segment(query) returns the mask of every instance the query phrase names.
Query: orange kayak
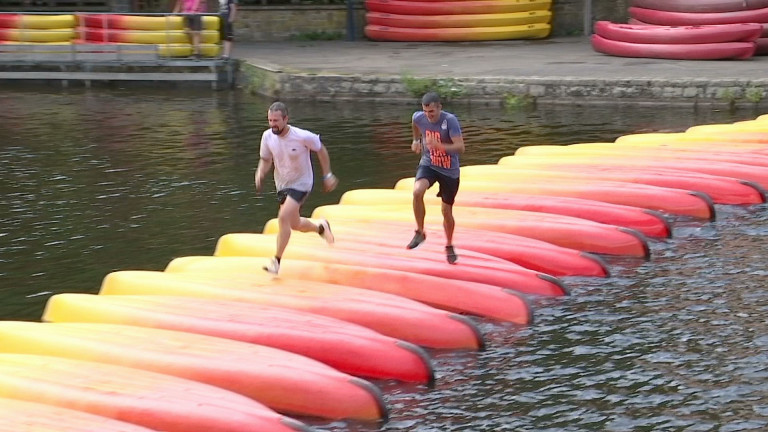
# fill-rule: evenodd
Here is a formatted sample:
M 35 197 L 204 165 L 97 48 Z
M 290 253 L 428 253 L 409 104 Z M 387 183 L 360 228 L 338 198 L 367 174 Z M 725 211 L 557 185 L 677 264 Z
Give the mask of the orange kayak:
M 361 325 L 395 338 L 431 348 L 456 349 L 480 349 L 485 345 L 480 331 L 468 318 L 433 308 L 418 302 L 394 295 L 346 286 L 301 280 L 293 280 L 254 275 L 184 274 L 144 271 L 121 271 L 108 274 L 101 284 L 100 295 L 157 295 L 199 297 L 238 301 L 305 311 L 335 318 Z
M 387 418 L 388 412 L 379 389 L 366 381 L 341 372 L 327 365 L 300 355 L 269 347 L 192 333 L 126 325 L 94 323 L 43 323 L 12 321 L 0 321 L 0 352 L 7 353 L 43 355 L 106 363 L 171 375 L 212 385 L 244 395 L 282 413 L 331 419 L 353 419 L 367 421 L 376 421 Z
M 279 432 L 312 431 L 306 425 L 277 413 L 248 397 L 210 385 L 169 375 L 104 363 L 49 356 L 17 354 L 0 354 L 0 397 L 33 402 L 44 401 L 48 405 L 90 413 L 160 431 L 175 432 L 243 432 L 262 431 Z
M 362 377 L 378 379 L 391 379 L 408 382 L 433 383 L 434 377 L 431 362 L 426 352 L 416 345 L 386 336 L 362 326 L 316 314 L 241 302 L 187 297 L 145 296 L 106 296 L 67 293 L 50 296 L 42 317 L 44 322 L 84 322 L 120 324 L 183 331 L 242 341 L 288 351 L 317 360 L 343 372 Z

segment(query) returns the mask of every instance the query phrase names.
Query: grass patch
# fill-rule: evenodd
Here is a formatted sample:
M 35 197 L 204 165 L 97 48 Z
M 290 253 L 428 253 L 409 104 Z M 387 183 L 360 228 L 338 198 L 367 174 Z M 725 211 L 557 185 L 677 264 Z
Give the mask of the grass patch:
M 450 78 L 418 78 L 408 74 L 404 74 L 401 79 L 407 91 L 415 97 L 420 99 L 426 92 L 435 92 L 440 96 L 443 101 L 453 100 L 462 97 L 466 92 L 466 88 L 455 80 Z

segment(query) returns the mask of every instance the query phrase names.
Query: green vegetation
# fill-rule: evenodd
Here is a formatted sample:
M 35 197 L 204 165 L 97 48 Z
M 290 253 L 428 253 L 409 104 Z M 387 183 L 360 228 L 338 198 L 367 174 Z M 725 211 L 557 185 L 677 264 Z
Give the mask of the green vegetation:
M 252 95 L 261 94 L 275 95 L 278 90 L 279 84 L 274 76 L 261 69 L 248 64 L 245 62 L 240 63 L 240 72 L 243 76 L 244 87 L 247 92 Z
M 762 101 L 765 96 L 765 90 L 761 88 L 754 87 L 750 87 L 745 90 L 745 99 L 752 103 L 757 104 Z
M 304 32 L 293 35 L 289 38 L 292 40 L 306 41 L 329 40 L 340 40 L 344 38 L 344 32 L 338 31 L 311 31 L 309 32 Z
M 431 91 L 438 93 L 444 101 L 456 99 L 462 96 L 466 93 L 466 88 L 455 80 L 450 78 L 441 78 L 437 79 L 431 78 L 417 78 L 409 74 L 404 74 L 401 79 L 407 90 L 410 93 L 415 97 L 420 98 L 424 94 Z
M 756 106 L 766 97 L 765 89 L 759 87 L 751 86 L 744 89 L 743 90 L 725 89 L 719 93 L 718 98 L 728 104 L 728 105 L 731 110 L 735 110 L 738 103 L 741 102 L 749 102 Z
M 734 111 L 738 96 L 734 91 L 730 89 L 725 89 L 719 94 L 719 98 L 728 104 L 729 108 Z
M 535 97 L 531 96 L 527 94 L 522 94 L 506 93 L 503 98 L 503 105 L 505 109 L 512 110 L 518 110 L 527 108 L 531 107 L 535 105 L 536 101 Z

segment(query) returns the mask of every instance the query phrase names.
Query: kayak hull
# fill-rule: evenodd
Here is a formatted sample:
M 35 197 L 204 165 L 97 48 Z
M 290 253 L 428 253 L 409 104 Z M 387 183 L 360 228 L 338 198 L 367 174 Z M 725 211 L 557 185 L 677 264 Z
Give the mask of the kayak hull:
M 364 327 L 319 315 L 287 309 L 238 302 L 188 297 L 140 296 L 104 296 L 68 293 L 55 295 L 48 299 L 42 318 L 43 322 L 82 322 L 120 324 L 189 332 L 235 340 L 272 347 L 315 359 L 343 372 L 366 378 L 391 379 L 407 382 L 430 383 L 435 379 L 429 356 L 420 348 L 407 342 L 388 337 Z
M 597 21 L 594 26 L 594 32 L 598 35 L 609 40 L 643 44 L 694 44 L 753 41 L 759 38 L 764 30 L 762 24 L 752 23 L 743 23 L 700 26 L 657 26 L 637 25 L 614 23 L 606 21 Z
M 350 287 L 310 281 L 292 282 L 286 279 L 250 274 L 246 275 L 218 274 L 180 274 L 145 271 L 122 271 L 108 274 L 101 283 L 100 295 L 157 295 L 199 297 L 246 302 L 310 312 L 358 324 L 389 336 L 429 348 L 478 350 L 483 348 L 484 341 L 479 330 L 469 319 L 397 296 Z
M 474 251 L 506 260 L 535 271 L 555 276 L 582 276 L 605 277 L 609 275 L 605 262 L 595 255 L 526 237 L 458 226 L 454 230 L 453 240 L 460 250 Z M 385 245 L 399 249 L 413 236 L 413 224 L 408 222 L 388 221 L 377 221 L 376 226 L 387 232 L 387 236 L 378 235 L 372 231 L 369 223 L 347 219 L 334 222 L 333 229 L 338 235 L 358 239 L 367 244 Z M 445 252 L 443 245 L 447 243 L 443 229 L 430 231 L 430 241 L 422 244 L 418 249 L 429 251 L 437 256 L 442 256 Z M 264 232 L 276 233 L 278 228 L 277 219 L 271 219 L 265 224 Z M 439 278 L 443 281 L 451 279 Z
M 338 371 L 322 363 L 293 353 L 264 346 L 191 333 L 125 325 L 94 323 L 47 323 L 0 321 L 0 352 L 7 353 L 42 355 L 105 363 L 170 375 L 204 383 L 241 394 L 282 413 L 331 419 L 353 419 L 365 421 L 376 421 L 387 418 L 388 414 L 381 394 L 375 386 L 363 380 Z
M 380 268 L 427 275 L 494 286 L 532 294 L 547 295 L 563 295 L 566 291 L 561 282 L 551 276 L 542 274 L 523 268 L 508 267 L 503 269 L 496 268 L 492 265 L 450 265 L 441 257 L 434 257 L 440 261 L 399 256 L 373 251 L 355 250 L 336 248 L 327 248 L 321 253 L 317 253 L 318 247 L 294 243 L 284 254 L 284 258 L 329 263 L 341 263 L 361 267 Z M 269 257 L 274 254 L 275 242 L 273 238 L 263 237 L 251 237 L 247 241 L 242 235 L 228 234 L 218 239 L 214 256 L 254 256 Z
M 670 237 L 671 229 L 661 215 L 635 207 L 621 206 L 590 200 L 562 197 L 552 197 L 545 200 L 533 195 L 490 193 L 460 190 L 454 206 L 506 209 L 556 214 L 574 217 L 630 228 L 652 237 Z M 404 204 L 412 202 L 412 193 L 404 190 L 390 189 L 358 189 L 345 192 L 340 199 L 339 204 L 367 205 L 388 204 Z M 429 194 L 424 197 L 426 204 L 435 205 L 440 203 L 440 198 Z M 463 167 L 462 177 L 467 179 L 467 173 L 473 168 Z
M 734 59 L 747 59 L 754 55 L 757 45 L 753 42 L 738 42 L 683 44 L 635 43 L 611 40 L 595 34 L 590 37 L 592 47 L 598 52 L 613 56 L 643 58 L 654 58 L 674 60 L 711 60 Z
M 250 432 L 254 430 L 266 430 L 278 432 L 307 431 L 312 430 L 299 422 L 280 415 L 250 398 L 210 385 L 169 375 L 97 362 L 69 359 L 60 357 L 19 354 L 0 354 L 0 397 L 43 403 L 63 408 L 76 410 L 138 425 L 154 430 L 174 432 L 195 432 L 203 430 L 213 432 Z

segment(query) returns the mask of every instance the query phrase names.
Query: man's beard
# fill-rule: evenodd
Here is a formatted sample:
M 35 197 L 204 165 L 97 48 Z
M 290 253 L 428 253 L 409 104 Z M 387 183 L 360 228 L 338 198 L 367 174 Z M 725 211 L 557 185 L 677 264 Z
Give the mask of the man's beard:
M 285 129 L 285 127 L 281 129 L 276 128 L 278 127 L 275 127 L 271 128 L 272 133 L 276 135 L 281 135 Z

